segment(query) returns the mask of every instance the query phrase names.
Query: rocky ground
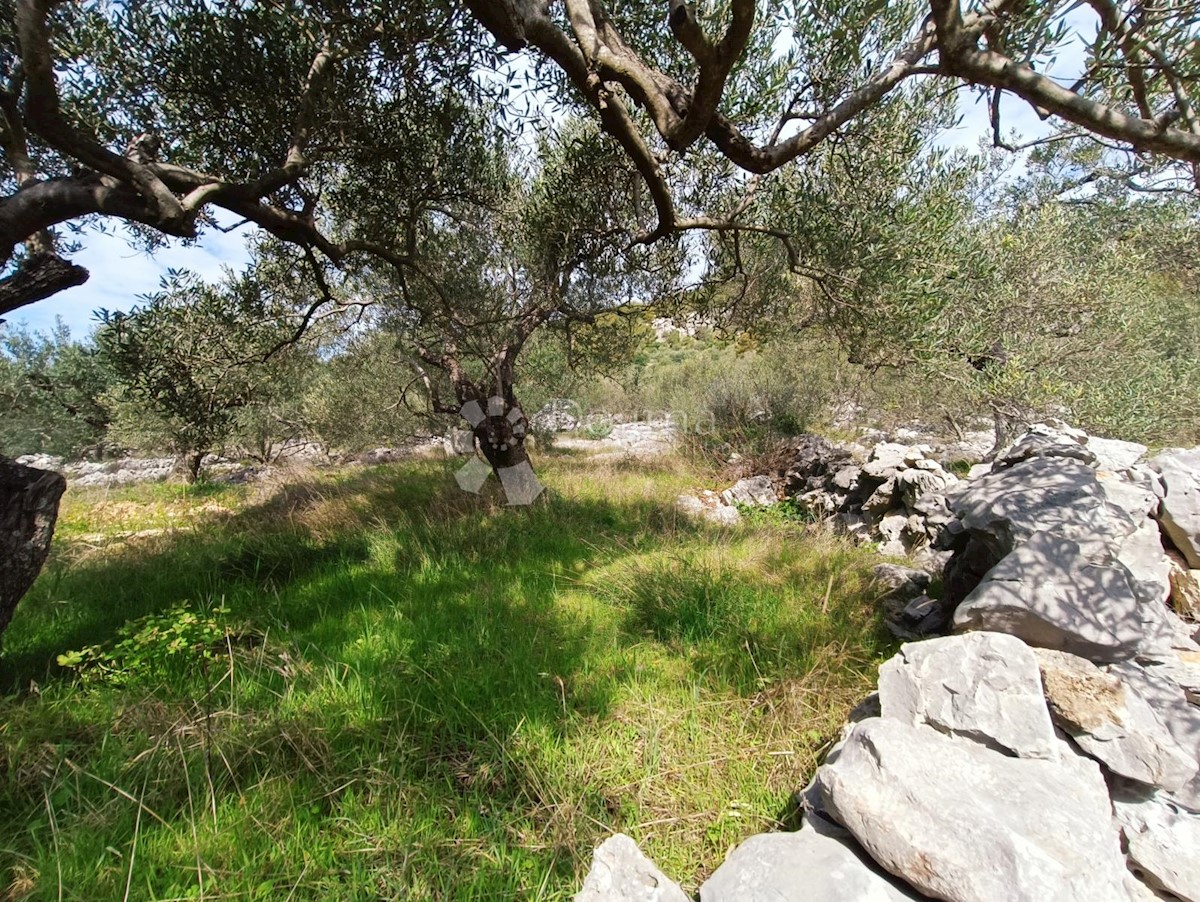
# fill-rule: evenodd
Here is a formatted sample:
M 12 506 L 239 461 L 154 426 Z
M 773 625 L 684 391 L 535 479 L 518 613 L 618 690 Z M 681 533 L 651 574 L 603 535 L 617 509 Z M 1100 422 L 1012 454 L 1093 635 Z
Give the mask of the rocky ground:
M 774 504 L 782 497 L 828 517 L 836 527 L 879 543 L 888 554 L 909 553 L 921 568 L 880 565 L 879 574 L 894 630 L 916 638 L 880 669 L 878 691 L 860 705 L 809 786 L 797 793 L 805 814 L 800 831 L 757 835 L 738 846 L 700 889 L 700 902 L 941 900 L 1200 900 L 1200 567 L 1200 449 L 1166 451 L 1146 461 L 1143 446 L 1091 437 L 1060 425 L 1035 427 L 966 480 L 950 475 L 932 448 L 883 443 L 861 451 L 809 438 L 798 444 L 794 467 L 740 482 L 724 492 L 684 497 L 680 507 L 719 522 L 732 522 L 742 505 Z M 674 902 L 688 897 L 624 836 L 614 836 L 598 848 L 578 902 Z M 942 576 L 940 595 L 930 598 L 931 572 Z
M 474 453 L 474 442 L 470 430 L 451 430 L 443 436 L 417 436 L 400 445 L 379 447 L 354 454 L 332 453 L 317 443 L 299 440 L 287 443 L 273 452 L 269 463 L 248 463 L 213 454 L 207 455 L 201 464 L 205 478 L 220 482 L 244 482 L 256 479 L 273 469 L 299 464 L 318 467 L 381 464 L 437 455 L 460 456 Z M 601 437 L 591 437 L 574 416 L 554 405 L 548 405 L 532 417 L 544 441 L 550 441 L 557 448 L 584 453 L 600 459 L 649 458 L 668 453 L 675 447 L 677 427 L 670 419 L 605 423 L 611 429 Z M 173 457 L 145 458 L 126 456 L 103 461 L 65 461 L 62 457 L 34 453 L 17 458 L 18 463 L 39 469 L 62 472 L 73 486 L 113 487 L 145 482 L 161 482 L 179 474 L 179 460 Z

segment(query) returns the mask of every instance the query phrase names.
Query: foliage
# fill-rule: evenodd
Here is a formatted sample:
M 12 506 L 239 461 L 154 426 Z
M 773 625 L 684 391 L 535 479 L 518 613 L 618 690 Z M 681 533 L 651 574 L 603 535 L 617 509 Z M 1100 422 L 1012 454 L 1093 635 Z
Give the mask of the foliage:
M 1050 205 L 1023 213 L 1009 226 L 999 225 L 1000 237 L 995 242 L 999 280 L 992 292 L 975 303 L 978 322 L 1003 342 L 1005 360 L 982 371 L 979 389 L 989 403 L 1008 404 L 1019 415 L 1047 411 L 1058 405 L 1074 423 L 1096 432 L 1157 443 L 1186 439 L 1200 427 L 1196 414 L 1200 400 L 1200 309 L 1194 260 L 1200 244 L 1200 229 L 1188 209 L 1146 202 L 1098 201 L 1094 204 Z
M 118 687 L 141 682 L 186 679 L 201 667 L 218 660 L 232 643 L 240 645 L 243 641 L 242 631 L 231 626 L 228 620 L 229 608 L 219 606 L 197 612 L 187 605 L 178 606 L 128 622 L 119 628 L 113 642 L 105 645 L 90 645 L 76 651 L 69 651 L 57 656 L 57 665 L 77 672 L 86 684 L 102 683 Z
M 0 403 L 6 414 L 0 422 L 0 452 L 13 456 L 37 452 L 73 457 L 88 453 L 104 453 L 109 416 L 99 399 L 111 384 L 112 376 L 106 361 L 92 344 L 72 342 L 68 328 L 60 321 L 49 335 L 8 327 L 0 335 Z
M 612 421 L 600 421 L 589 423 L 580 430 L 582 437 L 589 440 L 602 440 L 607 438 L 612 434 L 614 427 Z
M 296 386 L 282 355 L 273 355 L 283 337 L 261 283 L 248 276 L 228 280 L 224 285 L 209 285 L 184 274 L 172 274 L 159 292 L 130 313 L 103 313 L 103 326 L 96 334 L 97 345 L 110 363 L 118 384 L 106 399 L 113 413 L 113 433 L 126 443 L 143 448 L 164 447 L 189 458 L 189 476 L 194 481 L 203 455 L 230 440 L 243 416 L 252 415 L 251 408 L 257 404 L 259 414 L 268 409 L 266 399 Z
M 507 194 L 508 160 L 532 146 L 524 127 L 535 121 L 542 140 L 574 112 L 598 140 L 568 141 L 531 189 L 554 201 L 539 207 L 560 219 L 539 248 L 554 257 L 555 229 L 564 248 L 593 242 L 585 256 L 598 258 L 688 232 L 783 239 L 793 226 L 772 199 L 775 174 L 807 158 L 850 150 L 890 168 L 888 122 L 893 110 L 913 104 L 927 121 L 945 123 L 942 99 L 967 86 L 989 99 L 995 145 L 1012 146 L 1003 124 L 1014 99 L 1053 119 L 1065 147 L 1098 134 L 1075 158 L 1092 180 L 1117 178 L 1140 189 L 1182 190 L 1200 159 L 1200 129 L 1188 87 L 1196 80 L 1196 20 L 1188 4 L 1149 8 L 1119 0 L 1080 5 L 1055 0 L 1006 7 L 950 2 L 754 3 L 674 4 L 665 18 L 658 3 L 592 4 L 565 17 L 532 0 L 317 5 L 288 1 L 272 5 L 98 2 L 74 6 L 15 0 L 0 11 L 0 191 L 1 313 L 81 282 L 87 272 L 63 260 L 55 229 L 87 229 L 108 220 L 127 223 L 149 242 L 197 236 L 220 208 L 294 248 L 309 266 L 351 275 L 366 267 L 387 270 L 389 280 L 420 281 L 424 268 L 417 247 L 458 220 L 462 204 L 493 205 Z M 603 148 L 607 181 L 588 183 L 596 147 Z M 492 38 L 509 50 L 532 49 L 519 64 L 504 58 Z
M 714 454 L 723 461 L 731 452 L 752 453 L 767 450 L 781 439 L 807 431 L 825 418 L 837 384 L 838 358 L 827 339 L 808 337 L 762 344 L 742 335 L 742 341 L 678 337 L 661 343 L 649 341 L 628 366 L 586 387 L 575 398 L 583 411 L 594 415 L 613 414 L 654 420 L 669 415 L 676 423 L 686 444 L 708 456 Z
M 349 451 L 358 451 L 382 445 L 399 445 L 417 435 L 433 431 L 436 424 L 429 419 L 420 398 L 409 398 L 403 386 L 413 378 L 408 372 L 411 350 L 400 337 L 385 329 L 374 329 L 353 335 L 342 348 L 317 365 L 311 382 L 302 398 L 304 420 L 312 430 L 311 437 L 320 439 L 326 446 Z

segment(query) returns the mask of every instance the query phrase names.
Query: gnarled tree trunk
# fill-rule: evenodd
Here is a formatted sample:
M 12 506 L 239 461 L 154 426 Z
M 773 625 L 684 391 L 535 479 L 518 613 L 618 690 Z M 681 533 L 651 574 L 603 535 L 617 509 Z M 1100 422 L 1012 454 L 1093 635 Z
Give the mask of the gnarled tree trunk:
M 456 385 L 456 394 L 464 401 L 459 413 L 472 427 L 472 433 L 484 458 L 502 484 L 509 505 L 531 505 L 544 490 L 532 468 L 525 445 L 530 425 L 517 403 L 511 381 L 501 379 L 498 394 L 488 395 L 486 386 L 462 381 Z M 471 492 L 477 492 L 486 475 L 477 473 L 459 480 L 462 487 Z
M 175 468 L 177 473 L 183 476 L 186 483 L 190 485 L 198 482 L 205 452 L 190 450 L 183 453 L 176 462 Z
M 33 583 L 45 562 L 53 534 L 60 500 L 66 486 L 65 478 L 60 474 L 21 465 L 7 458 L 0 457 L 0 640 L 11 619 L 17 604 Z

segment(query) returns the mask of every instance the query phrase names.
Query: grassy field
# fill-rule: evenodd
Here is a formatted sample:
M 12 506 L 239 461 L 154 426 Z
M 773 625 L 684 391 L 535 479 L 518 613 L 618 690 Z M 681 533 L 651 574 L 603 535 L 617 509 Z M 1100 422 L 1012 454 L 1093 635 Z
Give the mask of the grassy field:
M 266 487 L 145 486 L 110 492 L 71 490 L 65 498 L 52 561 L 13 619 L 0 663 L 0 899 L 564 899 L 577 889 L 595 844 L 613 831 L 629 832 L 662 867 L 693 891 L 739 839 L 789 822 L 791 800 L 892 647 L 874 613 L 868 573 L 874 558 L 810 526 L 760 514 L 731 531 L 700 527 L 675 516 L 674 495 L 706 482 L 680 462 L 615 464 L 552 455 L 539 467 L 550 497 L 526 510 L 457 491 L 448 463 L 433 461 L 296 476 Z

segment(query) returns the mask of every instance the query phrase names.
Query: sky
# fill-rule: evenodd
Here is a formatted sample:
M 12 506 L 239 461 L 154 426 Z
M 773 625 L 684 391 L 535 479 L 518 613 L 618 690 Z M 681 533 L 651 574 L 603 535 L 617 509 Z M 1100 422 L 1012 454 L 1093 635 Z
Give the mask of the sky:
M 88 233 L 81 236 L 82 250 L 70 256 L 71 261 L 86 267 L 91 275 L 86 283 L 16 311 L 5 318 L 9 323 L 38 331 L 49 331 L 60 316 L 77 339 L 86 336 L 96 324 L 93 312 L 99 309 L 127 310 L 137 302 L 138 296 L 158 290 L 160 280 L 169 268 L 188 269 L 207 280 L 219 279 L 224 268 L 243 269 L 250 259 L 245 244 L 252 227 L 248 225 L 228 234 L 212 228 L 190 247 L 179 241 L 149 254 L 132 245 L 121 227 L 104 234 Z

